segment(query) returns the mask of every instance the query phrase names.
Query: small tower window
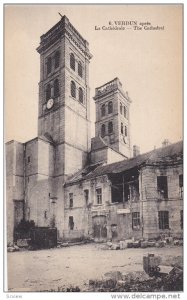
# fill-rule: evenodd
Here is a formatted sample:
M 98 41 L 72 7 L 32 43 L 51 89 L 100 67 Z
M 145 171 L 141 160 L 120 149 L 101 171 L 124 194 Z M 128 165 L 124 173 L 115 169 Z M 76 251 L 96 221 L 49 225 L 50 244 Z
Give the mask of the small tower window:
M 73 216 L 69 216 L 69 229 L 72 230 L 74 229 L 74 221 Z
M 50 56 L 47 60 L 47 74 L 51 73 L 52 69 L 52 59 Z
M 75 98 L 76 98 L 76 86 L 74 81 L 71 81 L 71 96 Z
M 73 208 L 73 193 L 69 193 L 69 207 L 72 208 Z
M 120 103 L 120 113 L 122 114 L 123 113 L 122 110 L 123 110 L 122 103 Z
M 124 107 L 124 117 L 127 118 L 127 110 L 125 106 Z
M 79 87 L 79 100 L 82 104 L 83 102 L 83 91 L 81 87 Z
M 123 135 L 123 123 L 121 123 L 121 132 Z
M 46 100 L 49 100 L 51 97 L 51 86 L 49 83 L 46 88 Z
M 105 129 L 105 124 L 102 124 L 101 129 L 101 136 L 104 137 L 105 135 L 106 130 Z
M 110 101 L 108 104 L 108 114 L 112 113 L 113 111 L 113 103 Z
M 113 124 L 114 123 L 110 122 L 108 124 L 108 132 L 110 135 L 113 131 Z
M 75 57 L 73 53 L 71 53 L 70 56 L 70 65 L 71 69 L 75 70 Z
M 127 126 L 125 126 L 125 136 L 129 135 L 128 134 L 127 130 Z
M 105 108 L 105 104 L 104 103 L 101 107 L 101 115 L 102 117 L 105 116 L 105 112 L 106 112 Z
M 81 62 L 79 62 L 78 65 L 78 74 L 81 78 L 83 74 L 83 70 Z
M 55 68 L 58 68 L 60 64 L 60 52 L 58 51 L 57 50 L 54 56 Z
M 59 80 L 57 79 L 55 79 L 54 84 L 54 97 L 58 97 L 59 95 Z

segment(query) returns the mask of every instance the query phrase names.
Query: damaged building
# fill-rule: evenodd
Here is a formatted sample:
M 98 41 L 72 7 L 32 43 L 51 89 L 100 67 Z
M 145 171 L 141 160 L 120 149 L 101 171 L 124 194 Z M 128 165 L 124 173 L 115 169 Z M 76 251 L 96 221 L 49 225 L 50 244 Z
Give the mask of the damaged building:
M 59 240 L 70 240 L 92 238 L 96 241 L 105 241 L 111 239 L 120 240 L 130 238 L 158 238 L 163 234 L 182 238 L 183 226 L 183 146 L 182 141 L 171 145 L 166 140 L 162 147 L 140 155 L 139 147 L 131 145 L 130 114 L 131 99 L 117 77 L 95 89 L 95 94 L 94 98 L 96 110 L 95 137 L 91 138 L 90 121 L 90 113 L 89 64 L 92 57 L 88 43 L 71 24 L 65 15 L 61 20 L 42 36 L 37 50 L 40 55 L 40 73 L 38 111 L 38 137 L 24 143 L 11 141 L 6 144 L 6 199 L 7 221 L 7 242 L 13 242 L 15 238 L 15 229 L 22 219 L 29 221 L 34 221 L 35 227 L 50 228 L 57 228 L 57 235 Z

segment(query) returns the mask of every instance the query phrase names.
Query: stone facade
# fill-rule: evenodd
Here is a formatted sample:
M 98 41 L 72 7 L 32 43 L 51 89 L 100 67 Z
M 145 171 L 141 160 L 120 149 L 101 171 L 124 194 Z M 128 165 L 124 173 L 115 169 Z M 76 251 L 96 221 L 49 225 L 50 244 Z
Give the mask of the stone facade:
M 170 145 L 160 150 L 153 150 L 148 156 L 137 153 L 135 158 L 131 158 L 130 127 L 130 99 L 128 93 L 123 91 L 121 82 L 116 78 L 96 89 L 96 93 L 94 98 L 96 105 L 96 136 L 91 139 L 90 134 L 90 114 L 89 63 L 91 56 L 88 43 L 71 24 L 65 16 L 42 37 L 38 49 L 40 56 L 39 107 L 38 114 L 38 137 L 23 144 L 12 140 L 6 144 L 6 176 L 7 242 L 14 242 L 14 229 L 21 219 L 33 220 L 38 227 L 56 227 L 59 240 L 73 240 L 91 237 L 98 241 L 111 239 L 118 240 L 134 237 L 139 238 L 154 238 L 164 234 L 176 236 L 182 236 L 182 185 L 181 181 L 182 171 L 182 143 Z M 158 184 L 161 185 L 161 194 L 158 193 Z M 162 193 L 162 188 L 167 190 L 167 195 Z

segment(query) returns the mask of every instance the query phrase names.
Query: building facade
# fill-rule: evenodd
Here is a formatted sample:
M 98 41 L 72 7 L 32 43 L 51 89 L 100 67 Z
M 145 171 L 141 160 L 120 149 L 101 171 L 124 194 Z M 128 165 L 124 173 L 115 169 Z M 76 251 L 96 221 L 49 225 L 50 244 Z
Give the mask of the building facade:
M 182 142 L 172 144 L 145 154 L 140 155 L 137 146 L 133 146 L 133 157 L 131 157 L 130 112 L 131 100 L 128 93 L 124 91 L 120 80 L 116 78 L 97 88 L 94 97 L 96 108 L 95 137 L 91 139 L 90 130 L 90 112 L 89 63 L 92 56 L 89 50 L 89 44 L 77 31 L 64 15 L 60 21 L 41 37 L 40 44 L 37 50 L 40 55 L 40 68 L 38 126 L 38 137 L 23 144 L 13 140 L 6 144 L 6 176 L 7 242 L 14 242 L 14 229 L 22 219 L 33 220 L 38 227 L 56 227 L 59 240 L 81 239 L 91 237 L 96 240 L 119 239 L 134 237 L 152 238 L 159 237 L 162 233 L 181 237 L 183 226 L 183 160 L 182 155 L 183 151 Z

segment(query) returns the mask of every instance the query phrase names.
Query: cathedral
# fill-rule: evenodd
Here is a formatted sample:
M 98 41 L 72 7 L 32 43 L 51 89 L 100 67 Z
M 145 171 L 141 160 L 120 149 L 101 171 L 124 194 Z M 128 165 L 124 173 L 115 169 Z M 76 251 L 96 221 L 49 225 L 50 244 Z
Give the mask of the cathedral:
M 22 219 L 34 222 L 37 227 L 56 228 L 58 240 L 63 241 L 91 238 L 97 241 L 104 241 L 113 239 L 120 240 L 134 237 L 147 239 L 156 238 L 163 234 L 176 237 L 182 237 L 183 231 L 183 146 L 182 141 L 174 144 L 168 144 L 166 140 L 162 147 L 140 155 L 139 147 L 131 145 L 130 122 L 130 110 L 131 100 L 127 92 L 125 92 L 119 78 L 115 78 L 95 89 L 94 101 L 96 110 L 95 137 L 91 138 L 90 103 L 89 72 L 89 64 L 92 57 L 89 48 L 89 44 L 72 25 L 65 15 L 59 22 L 41 36 L 37 51 L 40 56 L 40 71 L 38 113 L 38 137 L 23 143 L 12 141 L 6 142 L 6 200 L 7 222 L 7 243 L 14 242 L 14 229 Z

